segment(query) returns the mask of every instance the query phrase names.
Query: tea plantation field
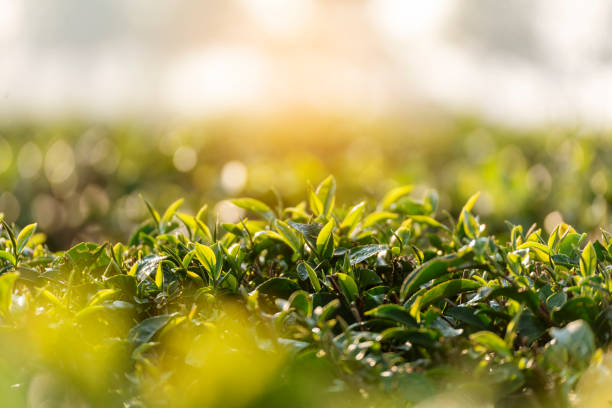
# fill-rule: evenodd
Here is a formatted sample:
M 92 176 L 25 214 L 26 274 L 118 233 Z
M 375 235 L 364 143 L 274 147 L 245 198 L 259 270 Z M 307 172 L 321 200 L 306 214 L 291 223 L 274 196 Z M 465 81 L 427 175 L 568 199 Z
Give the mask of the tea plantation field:
M 200 208 L 164 193 L 151 202 L 137 199 L 146 213 L 124 238 L 77 243 L 68 250 L 49 249 L 38 225 L 3 219 L 0 242 L 0 405 L 16 407 L 460 407 L 598 407 L 610 404 L 610 361 L 606 353 L 611 339 L 612 235 L 602 230 L 597 238 L 561 221 L 543 231 L 541 217 L 535 226 L 498 222 L 512 211 L 526 221 L 543 212 L 536 204 L 526 211 L 529 192 L 522 183 L 529 174 L 544 174 L 531 158 L 518 160 L 520 142 L 503 142 L 513 146 L 499 152 L 507 161 L 483 158 L 464 170 L 454 162 L 449 164 L 465 180 L 485 168 L 482 184 L 501 189 L 508 185 L 508 201 L 496 215 L 499 193 L 469 195 L 459 206 L 448 206 L 450 195 L 461 195 L 472 183 L 437 193 L 427 188 L 356 179 L 346 189 L 331 176 L 302 192 L 302 202 L 286 191 L 275 198 L 263 192 L 257 198 L 231 197 L 231 204 L 242 211 L 233 222 L 218 219 L 213 202 Z M 606 159 L 599 151 L 560 146 L 545 141 L 553 151 L 566 148 L 580 157 L 550 157 L 550 163 L 592 175 L 587 184 L 552 177 L 542 207 L 564 194 L 581 201 L 584 194 L 601 197 L 607 210 L 606 168 L 595 164 Z M 346 200 L 358 187 L 372 192 L 363 202 Z M 592 234 L 597 221 L 569 214 Z M 406 163 L 432 169 L 446 159 L 442 148 L 438 162 Z M 143 166 L 142 174 L 161 172 L 157 166 Z M 52 181 L 62 176 L 48 164 Z M 439 210 L 442 195 L 450 212 Z M 32 218 L 27 211 L 17 219 Z M 202 147 L 202 155 L 215 153 Z M 252 183 L 245 190 L 261 188 Z M 26 194 L 25 186 L 14 194 Z

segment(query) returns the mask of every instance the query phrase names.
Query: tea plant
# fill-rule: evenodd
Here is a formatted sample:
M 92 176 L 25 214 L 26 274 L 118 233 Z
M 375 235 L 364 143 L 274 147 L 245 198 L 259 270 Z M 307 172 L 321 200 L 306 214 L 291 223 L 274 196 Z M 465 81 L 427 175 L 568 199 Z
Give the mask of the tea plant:
M 432 190 L 417 200 L 408 185 L 391 190 L 377 203 L 361 202 L 346 208 L 335 203 L 336 182 L 331 176 L 307 193 L 307 200 L 292 207 L 273 207 L 249 197 L 231 201 L 249 214 L 234 224 L 211 222 L 205 206 L 195 216 L 180 212 L 181 199 L 162 213 L 146 202 L 150 215 L 125 244 L 81 243 L 59 254 L 48 251 L 34 223 L 18 231 L 4 221 L 0 243 L 0 310 L 2 321 L 0 376 L 2 405 L 25 406 L 37 398 L 52 404 L 82 404 L 86 406 L 286 406 L 288 400 L 295 406 L 413 406 L 424 400 L 451 395 L 457 405 L 488 403 L 496 406 L 561 407 L 579 403 L 574 389 L 584 371 L 601 362 L 611 339 L 610 277 L 612 236 L 603 230 L 602 241 L 591 241 L 563 222 L 547 238 L 540 229 L 509 225 L 509 235 L 503 240 L 487 234 L 485 226 L 472 211 L 479 195 L 471 197 L 456 217 L 436 218 L 438 197 Z

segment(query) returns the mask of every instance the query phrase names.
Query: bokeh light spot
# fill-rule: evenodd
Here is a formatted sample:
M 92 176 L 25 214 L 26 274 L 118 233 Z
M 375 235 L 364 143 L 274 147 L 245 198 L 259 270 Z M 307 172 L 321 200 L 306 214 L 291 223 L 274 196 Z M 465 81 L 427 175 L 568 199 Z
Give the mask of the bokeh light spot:
M 12 149 L 9 143 L 4 139 L 0 137 L 0 173 L 4 172 L 10 167 L 12 160 Z
M 10 223 L 16 221 L 20 214 L 21 208 L 19 202 L 15 196 L 9 192 L 5 192 L 0 195 L 0 213 L 4 213 L 5 220 Z
M 23 178 L 33 178 L 38 174 L 42 166 L 43 157 L 40 149 L 34 142 L 28 142 L 21 147 L 17 159 L 17 166 L 19 174 Z
M 197 162 L 197 154 L 195 150 L 189 147 L 185 146 L 180 146 L 175 152 L 173 156 L 173 163 L 176 169 L 182 172 L 187 172 L 193 169 Z
M 67 180 L 73 173 L 75 169 L 75 160 L 72 148 L 63 140 L 57 140 L 49 149 L 45 157 L 45 175 L 50 182 L 54 184 L 60 184 Z
M 248 175 L 247 167 L 241 161 L 231 161 L 225 164 L 221 172 L 221 184 L 223 189 L 230 194 L 235 194 L 240 192 L 246 184 Z

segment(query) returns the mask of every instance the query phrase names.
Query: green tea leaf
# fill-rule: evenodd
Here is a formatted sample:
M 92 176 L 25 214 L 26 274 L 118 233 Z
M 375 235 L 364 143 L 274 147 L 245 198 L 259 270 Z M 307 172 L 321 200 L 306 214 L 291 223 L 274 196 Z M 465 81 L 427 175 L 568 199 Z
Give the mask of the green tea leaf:
M 352 277 L 346 274 L 342 273 L 336 273 L 336 277 L 338 278 L 338 282 L 343 293 L 350 303 L 352 302 L 359 293 L 358 287 Z
M 500 355 L 504 357 L 510 358 L 512 354 L 505 341 L 493 332 L 487 331 L 480 331 L 470 335 L 470 338 L 473 342 L 482 346 L 489 350 L 493 351 Z
M 334 207 L 335 202 L 336 182 L 334 177 L 330 175 L 320 183 L 315 192 L 316 195 L 322 205 L 321 213 L 319 214 L 326 218 L 330 215 Z
M 288 299 L 292 293 L 300 289 L 299 285 L 295 282 L 287 278 L 280 277 L 276 277 L 267 280 L 258 286 L 255 290 L 260 293 L 274 296 L 285 299 Z
M 298 311 L 304 316 L 309 317 L 312 315 L 313 307 L 312 301 L 309 294 L 305 291 L 301 290 L 297 290 L 289 297 L 288 301 L 289 305 Z
M 363 229 L 369 228 L 383 221 L 391 219 L 395 219 L 399 217 L 396 213 L 385 211 L 377 211 L 379 212 L 374 212 L 368 215 L 364 220 L 362 224 Z
M 170 314 L 161 315 L 150 317 L 143 320 L 129 331 L 128 338 L 130 342 L 137 345 L 149 342 L 161 328 L 163 328 L 174 316 Z
M 452 280 L 446 281 L 435 286 L 423 293 L 421 300 L 421 308 L 442 299 L 447 298 L 451 298 L 461 293 L 477 290 L 482 286 L 482 284 L 473 280 L 465 279 L 456 279 Z
M 550 252 L 549 247 L 545 245 L 538 242 L 532 241 L 528 241 L 517 247 L 517 249 L 528 249 L 541 261 L 546 263 L 550 263 Z
M 349 252 L 349 256 L 350 264 L 353 265 L 357 264 L 383 251 L 389 250 L 387 245 L 380 245 L 368 245 L 352 248 L 351 248 Z
M 215 253 L 210 247 L 197 243 L 195 245 L 195 250 L 196 256 L 202 265 L 208 273 L 210 278 L 214 280 L 217 278 L 214 275 L 216 267 L 217 262 Z
M 299 237 L 289 225 L 282 221 L 277 219 L 275 222 L 275 227 L 282 237 L 284 242 L 297 253 L 300 253 L 303 245 Z
M 582 252 L 580 260 L 580 271 L 582 275 L 586 277 L 591 276 L 595 273 L 597 266 L 597 256 L 593 245 L 590 241 Z
M 571 359 L 573 359 L 574 363 L 582 367 L 587 367 L 596 348 L 595 337 L 589 325 L 584 320 L 577 320 L 568 324 L 563 328 L 551 328 L 550 332 L 552 338 L 556 341 L 558 345 L 566 349 Z
M 417 328 L 418 326 L 416 321 L 410 314 L 408 310 L 401 306 L 393 304 L 385 304 L 377 307 L 366 312 L 365 315 L 373 317 L 391 320 L 401 324 L 408 327 Z
M 406 186 L 401 186 L 393 189 L 388 192 L 383 198 L 381 202 L 381 207 L 383 210 L 390 209 L 392 205 L 401 198 L 409 194 L 413 189 L 413 185 L 404 185 Z
M 163 233 L 165 231 L 166 225 L 172 218 L 175 214 L 179 207 L 183 204 L 184 200 L 184 199 L 181 198 L 172 203 L 166 210 L 161 218 L 159 223 L 160 223 L 161 232 Z
M 316 292 L 318 292 L 322 289 L 317 275 L 315 271 L 307 262 L 302 262 L 297 265 L 297 270 L 298 274 L 302 280 L 309 279 L 312 285 Z
M 16 260 L 14 256 L 9 252 L 8 251 L 0 250 L 0 259 L 3 259 L 14 265 L 16 264 Z
M 5 317 L 8 313 L 12 303 L 12 295 L 14 284 L 18 277 L 19 277 L 19 273 L 15 272 L 9 272 L 11 273 L 6 273 L 0 276 L 0 311 Z
M 162 263 L 161 261 L 158 265 L 155 277 L 155 283 L 156 285 L 160 290 L 163 289 L 164 283 L 164 276 L 162 267 Z
M 334 251 L 334 246 L 333 229 L 335 225 L 334 219 L 330 219 L 330 220 L 321 230 L 317 237 L 316 244 L 317 253 L 321 259 L 331 259 Z
M 267 221 L 271 223 L 276 218 L 274 213 L 271 208 L 264 203 L 258 200 L 251 198 L 239 198 L 237 199 L 230 200 L 232 204 L 244 209 L 260 215 Z
M 37 227 L 36 223 L 25 226 L 21 231 L 17 237 L 16 241 L 17 243 L 17 253 L 21 253 L 34 233 Z
M 346 231 L 347 235 L 350 235 L 361 219 L 363 215 L 366 204 L 364 200 L 358 204 L 352 207 L 347 214 L 341 224 L 340 227 L 341 230 Z
M 433 259 L 423 264 L 413 272 L 407 276 L 402 284 L 400 291 L 400 299 L 405 300 L 420 288 L 420 286 L 434 279 L 436 279 L 446 274 L 449 268 L 461 265 L 464 261 L 456 255 L 452 254 L 447 256 Z

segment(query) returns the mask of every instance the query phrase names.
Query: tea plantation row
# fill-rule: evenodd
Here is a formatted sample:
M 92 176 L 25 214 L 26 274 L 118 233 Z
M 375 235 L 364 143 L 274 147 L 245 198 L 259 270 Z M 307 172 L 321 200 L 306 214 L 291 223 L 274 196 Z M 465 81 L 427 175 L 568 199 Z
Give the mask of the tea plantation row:
M 81 243 L 64 252 L 49 252 L 34 224 L 19 229 L 3 221 L 0 242 L 0 398 L 3 406 L 184 407 L 217 406 L 340 406 L 451 406 L 544 407 L 585 406 L 588 396 L 575 391 L 583 374 L 602 365 L 611 337 L 611 294 L 612 236 L 604 231 L 602 241 L 593 241 L 562 223 L 547 237 L 535 226 L 527 230 L 510 224 L 505 237 L 492 237 L 472 210 L 479 196 L 473 195 L 457 215 L 436 218 L 438 196 L 432 191 L 414 199 L 409 185 L 390 190 L 373 209 L 364 202 L 351 206 L 337 205 L 335 178 L 329 176 L 296 207 L 271 206 L 250 197 L 232 200 L 249 215 L 233 225 L 210 222 L 205 206 L 194 216 L 180 211 L 181 199 L 160 214 L 147 202 L 150 219 L 142 224 L 125 244 Z

